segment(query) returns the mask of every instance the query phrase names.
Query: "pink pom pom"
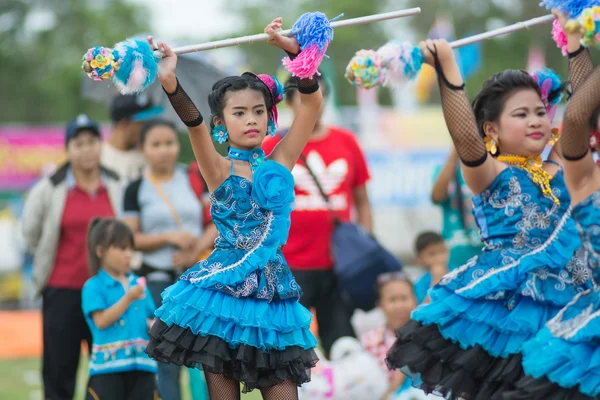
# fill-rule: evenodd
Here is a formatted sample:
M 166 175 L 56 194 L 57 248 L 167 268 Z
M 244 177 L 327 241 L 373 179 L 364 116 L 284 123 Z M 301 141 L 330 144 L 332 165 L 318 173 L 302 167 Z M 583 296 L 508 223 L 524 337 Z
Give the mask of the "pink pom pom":
M 552 36 L 553 40 L 557 43 L 557 47 L 561 48 L 563 56 L 568 54 L 567 43 L 567 38 L 565 33 L 558 19 L 553 20 Z
M 144 277 L 139 277 L 137 280 L 138 285 L 145 288 L 146 286 L 146 278 Z
M 283 65 L 292 75 L 302 79 L 311 78 L 316 74 L 318 74 L 318 68 L 327 50 L 327 44 L 325 44 L 323 50 L 320 50 L 318 46 L 314 44 L 312 44 L 300 52 L 300 53 L 293 61 L 289 57 L 283 58 Z

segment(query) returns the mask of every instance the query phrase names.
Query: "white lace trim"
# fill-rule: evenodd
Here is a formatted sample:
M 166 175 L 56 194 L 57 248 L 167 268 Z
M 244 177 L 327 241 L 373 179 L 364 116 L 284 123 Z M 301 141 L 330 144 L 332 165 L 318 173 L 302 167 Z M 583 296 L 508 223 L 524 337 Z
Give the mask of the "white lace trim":
M 544 251 L 556 238 L 564 226 L 571 215 L 571 208 L 570 206 L 561 219 L 557 227 L 547 240 L 540 246 L 511 263 L 497 269 L 490 270 L 479 278 L 474 280 L 467 285 L 455 291 L 458 294 L 464 292 L 473 288 L 482 282 L 500 273 L 504 272 L 513 268 L 520 264 L 522 259 L 529 256 L 532 256 Z
M 220 273 L 228 271 L 233 269 L 244 263 L 256 250 L 262 246 L 262 244 L 267 237 L 271 230 L 271 225 L 274 218 L 273 216 L 273 212 L 269 210 L 267 217 L 267 225 L 263 234 L 255 247 L 250 250 L 239 260 L 233 264 L 223 268 L 217 269 L 207 274 L 200 277 L 190 278 L 190 282 L 193 283 L 201 281 L 209 278 Z

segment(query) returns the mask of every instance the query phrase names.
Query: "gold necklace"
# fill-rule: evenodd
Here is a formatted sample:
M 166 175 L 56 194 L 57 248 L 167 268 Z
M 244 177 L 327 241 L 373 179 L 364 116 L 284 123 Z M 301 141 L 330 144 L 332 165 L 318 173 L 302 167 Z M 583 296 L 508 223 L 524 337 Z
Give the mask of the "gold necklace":
M 552 199 L 556 204 L 560 204 L 560 202 L 556 196 L 552 193 L 552 189 L 550 183 L 552 176 L 542 168 L 543 163 L 540 156 L 531 156 L 527 157 L 514 155 L 501 155 L 497 157 L 498 160 L 522 169 L 528 172 L 531 176 L 534 183 L 540 186 L 544 195 Z

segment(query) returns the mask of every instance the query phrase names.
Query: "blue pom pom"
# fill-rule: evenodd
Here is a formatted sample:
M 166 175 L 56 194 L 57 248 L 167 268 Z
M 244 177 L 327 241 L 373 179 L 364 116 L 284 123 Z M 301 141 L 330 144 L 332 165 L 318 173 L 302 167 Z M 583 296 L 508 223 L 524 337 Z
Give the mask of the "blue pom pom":
M 539 5 L 545 7 L 550 10 L 557 9 L 568 16 L 568 18 L 573 19 L 579 17 L 584 9 L 599 5 L 598 0 L 543 0 Z
M 317 45 L 320 51 L 324 51 L 328 43 L 333 40 L 334 35 L 333 30 L 330 26 L 330 22 L 327 18 L 326 15 L 320 12 L 304 13 L 294 24 L 292 28 L 292 32 L 296 38 L 302 51 L 311 44 Z
M 404 65 L 404 73 L 406 77 L 410 80 L 415 79 L 422 67 L 424 60 L 423 55 L 419 47 L 414 46 L 408 55 L 402 54 L 401 59 Z
M 115 47 L 115 51 L 120 56 L 121 64 L 114 77 L 114 82 L 123 94 L 128 94 L 140 92 L 152 84 L 157 77 L 159 59 L 155 57 L 154 52 L 147 41 L 138 39 L 129 39 L 119 43 Z

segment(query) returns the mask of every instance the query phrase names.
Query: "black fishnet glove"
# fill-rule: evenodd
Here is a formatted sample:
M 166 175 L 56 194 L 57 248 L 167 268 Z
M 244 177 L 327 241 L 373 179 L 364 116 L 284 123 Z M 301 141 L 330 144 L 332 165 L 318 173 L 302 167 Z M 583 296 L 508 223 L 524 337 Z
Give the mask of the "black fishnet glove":
M 569 71 L 571 83 L 571 90 L 574 92 L 579 89 L 587 77 L 593 70 L 593 65 L 590 54 L 588 49 L 582 46 L 577 51 L 568 54 L 569 64 Z
M 479 132 L 472 106 L 469 101 L 464 90 L 464 84 L 460 86 L 455 86 L 448 82 L 443 72 L 437 55 L 437 51 L 430 50 L 434 57 L 437 71 L 443 110 L 445 121 L 460 159 L 466 166 L 475 167 L 483 164 L 487 157 L 487 153 L 485 143 Z
M 319 89 L 319 85 L 317 77 L 313 76 L 312 78 L 303 78 L 305 79 L 296 78 L 296 86 L 299 92 L 303 94 L 311 94 L 315 92 Z M 286 51 L 287 55 L 289 56 L 290 60 L 294 60 L 300 53 L 295 54 L 289 53 L 291 52 Z
M 561 146 L 563 155 L 565 159 L 573 161 L 581 159 L 586 156 L 589 150 L 589 145 L 590 129 L 589 122 L 592 114 L 600 105 L 600 72 L 600 68 L 596 68 L 587 78 L 584 83 L 573 96 L 567 106 L 563 123 L 563 131 L 561 139 Z
M 176 89 L 173 93 L 169 93 L 165 90 L 166 93 L 174 109 L 184 124 L 189 127 L 194 127 L 198 126 L 203 122 L 203 118 L 200 112 L 186 93 L 181 86 L 178 80 Z

